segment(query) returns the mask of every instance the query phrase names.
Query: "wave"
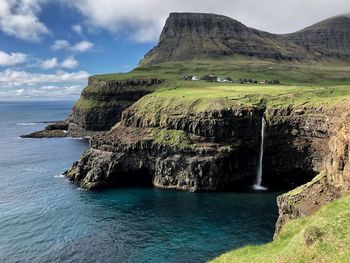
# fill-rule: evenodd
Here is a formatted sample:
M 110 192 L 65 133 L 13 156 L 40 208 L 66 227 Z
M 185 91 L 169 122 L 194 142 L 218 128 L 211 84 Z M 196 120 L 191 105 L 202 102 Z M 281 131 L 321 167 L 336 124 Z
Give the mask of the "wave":
M 50 124 L 55 123 L 60 121 L 37 121 L 35 122 L 24 122 L 16 123 L 16 125 L 21 126 L 28 126 L 32 125 L 45 124 Z
M 28 126 L 37 125 L 40 123 L 36 122 L 23 122 L 21 123 L 16 123 L 17 126 Z
M 58 178 L 64 178 L 65 177 L 64 174 L 59 174 L 61 175 L 56 175 L 53 177 Z
M 86 137 L 66 137 L 67 139 L 76 140 L 86 140 L 91 138 L 88 136 L 84 136 Z

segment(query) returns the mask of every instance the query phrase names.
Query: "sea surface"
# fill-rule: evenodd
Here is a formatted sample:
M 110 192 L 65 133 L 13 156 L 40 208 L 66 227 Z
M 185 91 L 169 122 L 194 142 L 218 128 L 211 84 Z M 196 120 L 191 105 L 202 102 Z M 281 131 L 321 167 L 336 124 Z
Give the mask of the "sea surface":
M 272 240 L 277 212 L 275 197 L 277 193 L 194 193 L 166 191 L 149 188 L 125 188 L 93 192 L 83 191 L 60 175 L 88 148 L 88 141 L 67 138 L 51 139 L 23 139 L 18 136 L 44 128 L 46 124 L 37 122 L 63 119 L 69 115 L 73 102 L 0 102 L 0 262 L 163 262 L 204 262 L 228 250 L 250 244 L 262 244 Z

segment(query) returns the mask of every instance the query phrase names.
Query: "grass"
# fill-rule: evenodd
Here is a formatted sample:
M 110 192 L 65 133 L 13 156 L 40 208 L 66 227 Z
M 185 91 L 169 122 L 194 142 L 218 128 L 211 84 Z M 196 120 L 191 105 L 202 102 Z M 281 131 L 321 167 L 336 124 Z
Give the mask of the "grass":
M 123 106 L 129 106 L 134 102 L 130 101 L 120 101 L 122 100 L 114 101 L 115 100 L 108 101 L 90 100 L 82 98 L 80 98 L 75 104 L 75 106 L 81 110 L 89 110 L 95 108 L 105 108 L 109 107 L 125 105 Z
M 183 131 L 179 130 L 172 130 L 160 129 L 154 128 L 152 131 L 153 139 L 154 137 L 154 142 L 160 144 L 165 144 L 169 146 L 176 146 L 177 148 L 184 149 L 192 148 L 193 144 L 189 134 Z
M 326 174 L 323 172 L 314 177 L 314 178 L 309 182 L 294 189 L 282 195 L 289 197 L 292 197 L 297 195 L 301 193 L 307 189 L 311 186 L 319 181 L 325 177 L 326 177 Z
M 157 65 L 145 67 L 139 67 L 128 73 L 116 74 L 95 75 L 94 78 L 102 80 L 116 80 L 127 79 L 150 78 L 159 78 L 176 81 L 182 75 L 188 74 L 197 75 L 215 74 L 221 76 L 226 76 L 234 79 L 245 78 L 260 80 L 269 79 L 279 79 L 283 84 L 304 85 L 338 85 L 350 83 L 350 65 L 340 61 L 332 60 L 325 62 L 301 63 L 293 62 L 285 62 L 265 61 L 238 57 L 235 59 L 211 61 L 199 61 L 185 62 L 165 63 Z
M 131 106 L 134 111 L 135 115 L 150 123 L 156 122 L 163 123 L 169 116 L 190 118 L 199 113 L 226 110 L 245 107 L 260 107 L 265 109 L 272 108 L 280 108 L 287 107 L 291 105 L 300 105 L 313 107 L 334 105 L 342 101 L 350 99 L 350 86 L 319 87 L 299 86 L 282 86 L 241 85 L 225 84 L 213 86 L 201 86 L 196 83 L 190 87 L 184 86 L 171 89 L 162 89 L 154 93 L 147 95 Z
M 154 93 L 142 99 L 136 106 L 143 110 L 161 112 L 165 107 L 185 115 L 189 112 L 200 112 L 209 109 L 221 109 L 244 106 L 281 107 L 298 104 L 318 105 L 335 104 L 350 96 L 350 65 L 336 60 L 320 63 L 301 64 L 301 63 L 263 61 L 255 59 L 247 59 L 238 57 L 234 60 L 202 61 L 167 63 L 146 67 L 139 67 L 128 73 L 98 75 L 92 77 L 103 81 L 129 79 L 146 79 L 157 78 L 167 80 L 160 85 L 149 87 L 122 87 L 108 88 L 88 86 L 84 91 L 91 95 L 102 96 L 107 98 L 124 92 L 148 90 Z M 247 78 L 258 80 L 271 80 L 275 79 L 280 80 L 283 85 L 272 86 L 255 84 L 249 85 L 210 83 L 203 81 L 184 81 L 179 78 L 186 74 L 202 76 L 208 74 L 231 77 L 232 79 Z M 86 109 L 90 106 L 102 106 L 102 103 L 86 102 L 79 101 L 78 105 Z
M 245 262 L 274 263 L 319 262 L 350 262 L 350 201 L 350 195 L 330 203 L 326 205 L 313 215 L 292 221 L 286 224 L 279 235 L 274 241 L 264 245 L 258 246 L 247 246 L 227 253 L 211 261 L 212 263 Z

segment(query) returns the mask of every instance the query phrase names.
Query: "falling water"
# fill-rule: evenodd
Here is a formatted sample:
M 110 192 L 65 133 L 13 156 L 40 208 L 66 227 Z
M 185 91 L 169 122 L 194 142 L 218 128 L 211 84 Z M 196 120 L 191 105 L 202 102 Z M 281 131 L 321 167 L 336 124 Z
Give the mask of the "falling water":
M 266 123 L 264 117 L 262 117 L 261 136 L 260 152 L 259 157 L 259 162 L 256 180 L 256 182 L 253 187 L 255 190 L 259 190 L 262 191 L 267 190 L 267 188 L 261 185 L 262 181 L 262 167 L 263 163 L 264 147 L 264 142 Z

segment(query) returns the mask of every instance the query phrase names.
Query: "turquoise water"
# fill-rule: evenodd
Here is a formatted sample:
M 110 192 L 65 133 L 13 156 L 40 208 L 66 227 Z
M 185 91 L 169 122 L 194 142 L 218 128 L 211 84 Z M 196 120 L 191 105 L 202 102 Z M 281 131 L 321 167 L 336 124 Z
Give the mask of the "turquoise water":
M 261 244 L 272 240 L 277 212 L 275 201 L 277 193 L 202 193 L 198 194 L 142 188 L 130 188 L 92 192 L 82 191 L 59 175 L 88 148 L 88 141 L 63 138 L 57 139 L 22 139 L 17 136 L 43 128 L 46 124 L 34 123 L 40 121 L 64 119 L 69 113 L 73 102 L 0 102 L 0 262 L 203 262 L 233 248 L 249 244 Z

